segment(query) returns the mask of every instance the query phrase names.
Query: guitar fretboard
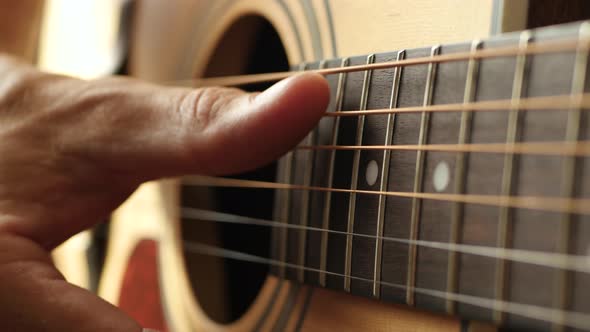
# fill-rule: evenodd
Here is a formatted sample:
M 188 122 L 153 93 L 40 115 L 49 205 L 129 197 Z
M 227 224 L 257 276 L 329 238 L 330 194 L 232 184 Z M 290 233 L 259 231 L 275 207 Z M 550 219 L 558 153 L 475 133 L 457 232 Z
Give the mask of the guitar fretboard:
M 474 319 L 492 321 L 510 327 L 548 331 L 561 325 L 560 321 L 572 326 L 568 313 L 590 314 L 590 277 L 587 266 L 564 265 L 565 259 L 586 257 L 590 249 L 590 219 L 582 204 L 590 197 L 590 160 L 587 153 L 546 152 L 532 151 L 529 144 L 583 142 L 590 139 L 590 127 L 581 96 L 587 91 L 589 26 L 585 23 L 505 35 L 488 40 L 307 63 L 300 70 L 344 67 L 464 53 L 474 55 L 463 60 L 426 63 L 327 75 L 332 94 L 328 112 L 358 112 L 353 116 L 324 117 L 317 128 L 294 150 L 281 159 L 277 182 L 299 185 L 298 189 L 278 190 L 275 220 L 304 228 L 273 229 L 273 259 L 287 263 L 272 269 L 275 274 L 301 282 Z M 579 40 L 579 47 L 563 51 L 526 53 L 530 47 L 561 40 Z M 512 56 L 477 57 L 477 52 L 510 46 L 518 51 Z M 532 101 L 548 97 L 565 100 L 559 107 L 535 107 Z M 473 108 L 438 112 L 433 105 L 470 104 Z M 480 104 L 500 100 L 498 110 L 479 110 Z M 356 111 L 387 109 L 401 111 L 367 115 Z M 543 313 L 539 308 L 554 310 L 552 319 L 534 319 Z M 533 307 L 526 315 L 514 309 L 515 304 Z M 492 144 L 508 150 L 485 151 Z M 438 150 L 437 145 L 445 145 L 450 148 Z M 526 205 L 523 197 L 532 198 Z

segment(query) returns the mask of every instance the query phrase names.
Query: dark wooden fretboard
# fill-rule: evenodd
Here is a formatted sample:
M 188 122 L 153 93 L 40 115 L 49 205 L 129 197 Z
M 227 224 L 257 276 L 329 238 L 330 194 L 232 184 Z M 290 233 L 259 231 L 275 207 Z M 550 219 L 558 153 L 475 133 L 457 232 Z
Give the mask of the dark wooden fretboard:
M 351 191 L 278 190 L 275 220 L 300 226 L 333 231 L 274 229 L 272 245 L 273 259 L 287 262 L 286 266 L 273 267 L 273 273 L 297 281 L 379 299 L 501 324 L 508 327 L 547 331 L 560 328 L 558 323 L 525 316 L 501 304 L 522 304 L 590 315 L 590 275 L 584 271 L 560 268 L 542 262 L 465 252 L 464 248 L 503 248 L 534 252 L 587 256 L 590 244 L 590 219 L 588 215 L 567 210 L 517 207 L 510 205 L 478 204 L 445 198 L 444 194 L 561 198 L 590 198 L 590 159 L 585 155 L 535 154 L 379 149 L 372 150 L 296 149 L 281 159 L 277 181 L 304 186 L 346 189 Z M 561 110 L 521 110 L 518 101 L 536 97 L 578 95 L 588 91 L 588 46 L 561 52 L 497 57 L 415 65 L 328 75 L 332 95 L 328 112 L 339 112 L 503 100 L 511 101 L 510 107 L 492 112 L 469 111 L 400 113 L 323 118 L 318 127 L 300 144 L 304 146 L 357 146 L 512 143 L 585 141 L 590 139 L 590 127 L 585 110 L 564 105 Z M 300 69 L 334 68 L 483 50 L 509 46 L 521 49 L 557 40 L 576 40 L 588 44 L 590 30 L 586 22 L 496 37 L 488 40 L 308 63 Z M 441 199 L 372 194 L 366 191 L 400 193 L 434 193 Z M 464 298 L 491 300 L 494 306 L 472 304 Z M 463 245 L 459 250 L 447 250 L 452 244 Z

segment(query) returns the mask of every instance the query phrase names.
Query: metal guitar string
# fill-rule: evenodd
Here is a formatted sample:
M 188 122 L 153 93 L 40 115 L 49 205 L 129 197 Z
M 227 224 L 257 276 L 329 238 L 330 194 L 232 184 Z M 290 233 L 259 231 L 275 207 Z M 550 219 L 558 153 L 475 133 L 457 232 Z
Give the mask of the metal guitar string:
M 502 301 L 481 297 L 417 287 L 409 287 L 405 285 L 381 281 L 377 282 L 382 286 L 405 290 L 410 289 L 414 292 L 434 297 L 451 300 L 484 308 L 493 309 L 501 308 L 501 311 L 534 319 L 584 329 L 590 329 L 590 315 L 582 313 L 508 301 Z M 335 276 L 345 277 L 344 274 L 337 273 L 280 261 L 250 254 L 209 245 L 198 242 L 183 242 L 183 248 L 187 251 L 211 256 L 272 266 L 300 269 L 307 271 L 322 273 Z M 349 275 L 347 277 L 356 280 L 373 284 L 375 280 Z
M 298 185 L 292 184 L 274 182 L 260 181 L 204 176 L 192 176 L 183 178 L 184 185 L 193 186 L 202 186 L 223 187 L 269 189 L 302 190 L 325 192 L 350 193 L 377 195 L 424 199 L 454 202 L 460 202 L 468 204 L 478 204 L 492 206 L 506 206 L 514 208 L 522 208 L 542 211 L 565 212 L 579 214 L 590 215 L 590 199 L 586 198 L 547 197 L 539 196 L 513 196 L 491 195 L 463 194 L 434 193 L 426 192 L 406 192 L 365 190 Z
M 395 114 L 408 113 L 437 112 L 506 112 L 512 107 L 513 99 L 498 99 L 496 100 L 474 101 L 475 102 L 440 104 L 424 106 L 414 106 L 394 108 L 389 108 L 365 110 L 347 110 L 336 112 L 328 112 L 323 115 L 325 117 L 353 117 L 365 115 L 374 115 Z M 519 111 L 539 112 L 540 111 L 568 111 L 572 108 L 586 109 L 590 108 L 590 93 L 585 93 L 581 94 L 571 94 L 520 98 L 518 107 Z
M 575 255 L 537 251 L 462 244 L 422 240 L 413 240 L 404 238 L 372 235 L 306 226 L 243 216 L 208 210 L 186 207 L 181 207 L 181 217 L 195 221 L 207 221 L 220 223 L 237 224 L 289 229 L 294 230 L 320 232 L 386 241 L 410 245 L 413 244 L 418 246 L 480 256 L 525 263 L 546 267 L 586 273 L 590 273 L 590 257 L 579 255 Z
M 385 69 L 435 63 L 453 62 L 474 59 L 482 59 L 515 56 L 521 54 L 531 55 L 538 54 L 556 53 L 567 51 L 586 50 L 590 49 L 590 40 L 576 38 L 576 39 L 557 41 L 533 42 L 528 45 L 526 49 L 522 49 L 518 47 L 510 46 L 487 49 L 483 49 L 471 52 L 462 52 L 456 53 L 422 57 L 402 60 L 335 68 L 327 68 L 305 71 L 326 75 L 371 70 Z M 171 81 L 161 83 L 172 85 L 180 85 L 200 87 L 209 86 L 236 86 L 248 84 L 270 82 L 276 81 L 299 74 L 299 72 L 287 71 L 289 72 L 282 72 L 229 76 Z
M 547 141 L 545 142 L 527 142 L 507 144 L 505 143 L 479 143 L 451 144 L 426 144 L 404 145 L 304 145 L 297 146 L 295 149 L 306 150 L 394 150 L 417 151 L 459 152 L 481 153 L 512 154 L 546 155 L 557 156 L 565 156 L 590 157 L 590 141 L 568 141 Z

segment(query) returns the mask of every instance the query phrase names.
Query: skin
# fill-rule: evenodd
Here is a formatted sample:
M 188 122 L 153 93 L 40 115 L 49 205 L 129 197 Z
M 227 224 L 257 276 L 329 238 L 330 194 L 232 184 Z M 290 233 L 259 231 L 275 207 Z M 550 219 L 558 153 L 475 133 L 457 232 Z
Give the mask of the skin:
M 329 88 L 324 78 L 314 74 L 302 74 L 278 83 L 261 94 L 247 94 L 237 89 L 217 88 L 191 89 L 158 86 L 126 78 L 110 78 L 86 81 L 41 72 L 15 58 L 0 53 L 0 331 L 142 331 L 138 324 L 115 307 L 91 293 L 68 283 L 52 264 L 49 252 L 72 235 L 103 220 L 143 182 L 159 178 L 192 174 L 222 175 L 248 170 L 272 161 L 297 144 L 317 124 L 329 101 Z M 23 20 L 37 2 L 32 0 L 0 0 L 0 20 Z M 28 43 L 21 47 L 14 45 L 15 36 L 25 39 L 34 33 L 12 29 L 9 39 L 0 29 L 0 51 L 25 56 Z M 32 29 L 33 24 L 20 24 L 23 30 Z M 2 8 L 13 5 L 9 16 Z

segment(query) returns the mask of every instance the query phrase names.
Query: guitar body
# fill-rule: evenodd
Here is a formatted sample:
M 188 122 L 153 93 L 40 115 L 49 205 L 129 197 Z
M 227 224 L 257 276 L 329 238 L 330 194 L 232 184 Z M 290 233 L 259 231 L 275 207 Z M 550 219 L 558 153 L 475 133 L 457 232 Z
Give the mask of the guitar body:
M 260 72 L 287 70 L 305 62 L 485 38 L 499 32 L 525 29 L 527 19 L 527 1 L 393 0 L 386 1 L 310 0 L 160 1 L 154 0 L 137 2 L 129 64 L 130 75 L 151 81 L 166 82 L 209 76 L 239 75 Z M 112 217 L 106 261 L 98 293 L 126 311 L 147 327 L 170 331 L 311 331 L 346 330 L 437 331 L 494 330 L 487 325 L 384 303 L 371 299 L 294 283 L 270 275 L 254 287 L 255 296 L 237 317 L 224 317 L 229 292 L 222 281 L 231 277 L 224 263 L 205 257 L 189 255 L 184 249 L 187 236 L 213 242 L 219 241 L 218 227 L 204 223 L 200 226 L 187 226 L 182 221 L 181 207 L 188 196 L 202 207 L 215 207 L 219 205 L 208 189 L 194 190 L 187 195 L 179 180 L 167 180 L 144 184 Z

